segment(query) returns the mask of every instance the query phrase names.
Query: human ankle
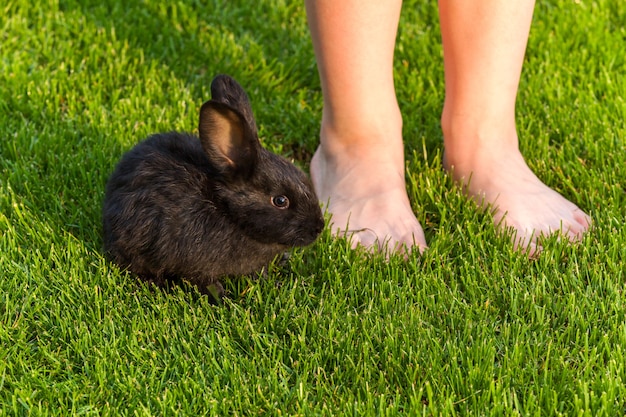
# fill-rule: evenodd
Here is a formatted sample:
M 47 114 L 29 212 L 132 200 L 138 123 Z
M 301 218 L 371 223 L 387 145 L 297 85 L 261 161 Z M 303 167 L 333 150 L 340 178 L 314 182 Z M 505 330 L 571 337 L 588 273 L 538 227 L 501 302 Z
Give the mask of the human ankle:
M 477 123 L 472 121 L 460 120 L 451 121 L 442 116 L 442 130 L 444 138 L 444 167 L 448 170 L 455 169 L 463 171 L 489 161 L 491 159 L 511 155 L 519 152 L 518 138 L 514 123 L 504 123 L 500 121 Z
M 356 157 L 366 154 L 378 148 L 389 149 L 402 149 L 402 119 L 399 109 L 393 109 L 384 113 L 380 112 L 369 116 L 362 114 L 356 114 L 349 118 L 341 118 L 331 117 L 325 114 L 322 119 L 320 134 L 320 147 L 324 154 L 328 158 L 341 155 L 352 155 Z

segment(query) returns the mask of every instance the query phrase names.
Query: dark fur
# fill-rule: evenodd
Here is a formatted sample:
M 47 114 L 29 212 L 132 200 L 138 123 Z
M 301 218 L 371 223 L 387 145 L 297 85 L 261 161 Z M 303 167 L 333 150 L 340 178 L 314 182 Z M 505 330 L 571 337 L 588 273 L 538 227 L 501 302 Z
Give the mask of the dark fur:
M 123 156 L 107 183 L 103 212 L 104 247 L 113 261 L 144 279 L 161 285 L 170 280 L 187 279 L 205 293 L 212 284 L 221 292 L 219 277 L 253 273 L 268 265 L 276 256 L 295 246 L 304 246 L 313 242 L 322 230 L 324 223 L 319 204 L 309 180 L 302 171 L 286 160 L 265 150 L 260 144 L 251 108 L 244 90 L 229 76 L 217 76 L 211 85 L 212 99 L 202 106 L 200 117 L 200 138 L 187 134 L 174 132 L 150 136 Z M 284 194 L 289 200 L 289 207 L 281 209 L 272 205 L 272 197 Z

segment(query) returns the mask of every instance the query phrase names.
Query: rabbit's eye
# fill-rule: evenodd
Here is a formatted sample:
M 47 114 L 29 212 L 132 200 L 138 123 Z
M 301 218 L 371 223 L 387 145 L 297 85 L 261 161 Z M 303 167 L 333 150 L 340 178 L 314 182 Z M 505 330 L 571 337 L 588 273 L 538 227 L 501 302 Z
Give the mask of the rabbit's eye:
M 278 195 L 271 198 L 271 204 L 280 209 L 285 209 L 289 207 L 289 200 L 286 196 L 282 195 Z

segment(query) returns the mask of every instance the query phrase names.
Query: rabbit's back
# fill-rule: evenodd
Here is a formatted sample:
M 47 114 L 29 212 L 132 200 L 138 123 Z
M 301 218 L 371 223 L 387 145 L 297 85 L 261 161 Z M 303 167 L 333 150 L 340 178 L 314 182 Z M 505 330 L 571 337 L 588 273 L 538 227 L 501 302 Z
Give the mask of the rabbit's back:
M 151 214 L 159 217 L 159 214 L 166 213 L 170 218 L 184 211 L 207 208 L 198 206 L 199 202 L 210 200 L 210 188 L 209 179 L 212 175 L 208 160 L 197 139 L 190 135 L 174 132 L 166 134 L 153 135 L 137 145 L 123 156 L 107 183 L 104 213 L 106 219 L 112 217 L 134 217 L 144 219 Z

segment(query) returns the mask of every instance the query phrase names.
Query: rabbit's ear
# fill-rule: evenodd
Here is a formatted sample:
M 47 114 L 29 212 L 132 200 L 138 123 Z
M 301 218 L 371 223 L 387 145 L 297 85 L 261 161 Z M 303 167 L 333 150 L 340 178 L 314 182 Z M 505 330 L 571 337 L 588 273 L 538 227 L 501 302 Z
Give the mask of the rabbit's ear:
M 250 130 L 257 132 L 256 124 L 249 99 L 244 89 L 230 76 L 222 74 L 215 77 L 211 84 L 211 96 L 213 101 L 220 102 L 239 112 L 244 118 Z
M 201 143 L 210 160 L 223 174 L 232 175 L 245 175 L 250 172 L 255 165 L 259 144 L 256 131 L 251 130 L 243 115 L 236 110 L 223 103 L 211 100 L 204 103 L 200 111 L 199 135 Z

